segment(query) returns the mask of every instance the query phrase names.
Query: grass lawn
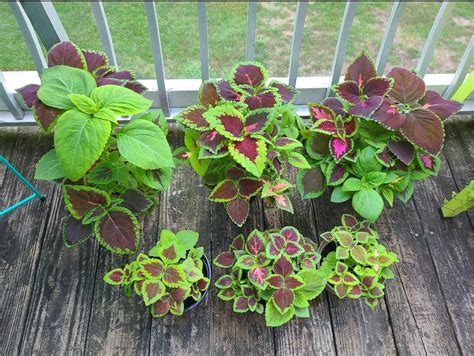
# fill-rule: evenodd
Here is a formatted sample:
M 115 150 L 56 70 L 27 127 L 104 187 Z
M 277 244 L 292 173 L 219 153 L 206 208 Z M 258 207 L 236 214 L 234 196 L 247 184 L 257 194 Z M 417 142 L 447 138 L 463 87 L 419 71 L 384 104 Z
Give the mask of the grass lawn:
M 168 78 L 200 78 L 198 22 L 196 3 L 157 3 L 156 6 L 160 27 L 165 63 L 165 73 Z M 142 3 L 109 2 L 104 4 L 120 68 L 133 69 L 140 78 L 155 78 L 145 11 Z M 210 2 L 208 8 L 210 66 L 212 76 L 223 76 L 235 62 L 245 59 L 246 25 L 246 14 L 247 4 L 243 2 Z M 300 60 L 299 76 L 328 75 L 330 71 L 340 24 L 345 4 L 341 2 L 326 3 L 312 2 L 308 6 Z M 296 6 L 295 2 L 260 2 L 257 6 L 257 20 L 256 59 L 266 64 L 272 76 L 287 76 Z M 415 66 L 434 19 L 440 7 L 439 3 L 424 2 L 408 4 L 400 24 L 388 66 L 399 65 L 410 67 Z M 428 71 L 432 73 L 445 73 L 454 72 L 470 37 L 474 32 L 474 3 L 456 3 L 449 22 L 444 31 L 433 60 Z M 375 58 L 383 35 L 383 31 L 393 3 L 359 3 L 347 50 L 347 63 L 365 48 Z M 0 6 L 0 71 L 35 69 L 29 56 L 21 33 L 7 3 L 2 2 Z M 101 49 L 101 45 L 89 2 L 55 2 L 54 5 L 72 41 L 85 48 Z

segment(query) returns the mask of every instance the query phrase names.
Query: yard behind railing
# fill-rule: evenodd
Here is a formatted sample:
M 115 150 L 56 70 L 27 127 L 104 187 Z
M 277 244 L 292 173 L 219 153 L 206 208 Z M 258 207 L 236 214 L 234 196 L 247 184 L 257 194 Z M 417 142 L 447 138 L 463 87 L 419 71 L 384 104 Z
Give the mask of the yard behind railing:
M 196 103 L 197 92 L 202 80 L 209 80 L 208 28 L 206 2 L 195 3 L 198 9 L 201 73 L 201 80 L 191 79 L 166 79 L 163 58 L 157 14 L 154 1 L 144 2 L 147 18 L 156 75 L 156 80 L 140 80 L 149 90 L 145 95 L 154 101 L 153 107 L 161 108 L 167 117 L 171 117 L 187 106 Z M 330 76 L 306 77 L 298 77 L 298 72 L 300 53 L 308 2 L 299 0 L 296 9 L 296 16 L 287 78 L 276 78 L 295 86 L 301 93 L 296 102 L 300 114 L 307 114 L 306 103 L 322 101 L 326 97 L 332 95 L 331 87 L 340 81 L 349 37 L 358 2 L 347 2 L 340 27 Z M 20 2 L 16 1 L 9 4 L 21 30 L 38 74 L 47 66 L 40 43 L 47 49 L 59 42 L 68 40 L 68 36 L 52 3 L 48 2 Z M 446 1 L 442 4 L 429 33 L 416 67 L 417 72 L 425 78 L 428 88 L 442 93 L 445 98 L 449 98 L 463 82 L 474 59 L 474 35 L 470 38 L 455 74 L 425 74 L 455 3 Z M 34 118 L 15 93 L 15 89 L 35 81 L 39 83 L 39 76 L 32 78 L 31 72 L 4 73 L 0 72 L 0 125 L 30 125 L 35 123 Z M 376 67 L 379 74 L 384 72 L 392 47 L 399 22 L 408 2 L 395 2 L 386 26 L 376 61 Z M 104 52 L 109 56 L 111 64 L 118 66 L 113 43 L 102 2 L 98 1 L 91 1 L 91 7 L 96 23 Z M 247 14 L 247 31 L 246 56 L 248 60 L 253 60 L 255 56 L 256 22 L 257 15 L 256 2 L 249 2 Z M 474 113 L 474 95 L 470 95 L 460 113 Z

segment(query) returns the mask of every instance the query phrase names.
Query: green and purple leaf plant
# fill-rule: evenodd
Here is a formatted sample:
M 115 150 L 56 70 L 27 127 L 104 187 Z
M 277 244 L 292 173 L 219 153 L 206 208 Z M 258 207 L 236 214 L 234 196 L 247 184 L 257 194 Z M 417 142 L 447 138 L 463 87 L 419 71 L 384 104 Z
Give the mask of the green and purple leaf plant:
M 135 260 L 121 268 L 115 268 L 104 275 L 104 281 L 111 285 L 121 285 L 128 297 L 132 296 L 132 291 L 142 299 L 145 305 L 151 307 L 151 313 L 153 317 L 162 317 L 169 313 L 180 316 L 189 308 L 204 298 L 210 283 L 211 270 L 202 247 L 195 247 L 199 237 L 198 233 L 188 230 L 182 230 L 175 234 L 167 230 L 162 230 L 157 244 L 149 251 L 148 255 L 139 254 Z
M 66 206 L 71 216 L 63 225 L 63 237 L 67 246 L 75 246 L 94 236 L 106 249 L 119 254 L 136 253 L 140 239 L 137 216 L 150 210 L 155 204 L 155 193 L 165 189 L 170 182 L 174 159 L 166 138 L 166 120 L 161 112 L 144 113 L 150 108 L 152 102 L 141 95 L 146 89 L 127 71 L 117 72 L 109 64 L 105 54 L 80 49 L 71 42 L 63 42 L 51 48 L 48 54 L 48 68 L 41 74 L 41 85 L 30 85 L 18 90 L 27 106 L 31 107 L 39 126 L 45 130 L 54 132 L 54 148 L 44 155 L 38 163 L 34 178 L 62 183 Z M 117 117 L 132 115 L 131 122 L 119 127 Z
M 273 327 L 283 325 L 295 316 L 304 317 L 309 317 L 309 301 L 317 297 L 325 288 L 327 281 L 327 274 L 315 269 L 321 257 L 317 251 L 317 245 L 309 239 L 304 237 L 293 227 L 285 227 L 280 230 L 272 230 L 261 232 L 257 230 L 252 231 L 246 239 L 242 234 L 235 237 L 230 246 L 229 250 L 221 253 L 214 259 L 214 265 L 228 269 L 228 273 L 219 277 L 214 285 L 219 289 L 218 296 L 222 300 L 232 302 L 234 313 L 254 312 L 265 315 L 266 325 Z
M 338 203 L 350 200 L 355 211 L 364 218 L 373 222 L 379 217 L 384 207 L 384 200 L 392 207 L 395 197 L 404 202 L 409 200 L 414 190 L 414 181 L 437 175 L 440 167 L 439 154 L 443 145 L 444 137 L 443 122 L 458 111 L 462 105 L 456 101 L 443 99 L 436 91 L 426 90 L 424 81 L 414 73 L 403 68 L 394 68 L 386 76 L 378 77 L 372 60 L 364 52 L 348 67 L 344 82 L 335 85 L 333 89 L 338 97 L 325 99 L 322 104 L 309 103 L 310 122 L 301 133 L 305 141 L 306 155 L 312 168 L 298 172 L 297 187 L 303 198 L 316 198 L 323 194 L 327 187 L 333 187 L 331 201 Z
M 347 298 L 354 299 L 363 298 L 368 306 L 373 309 L 379 304 L 379 300 L 384 296 L 385 281 L 394 278 L 394 274 L 390 268 L 394 263 L 399 262 L 396 254 L 387 250 L 383 245 L 379 244 L 377 232 L 372 229 L 368 221 L 359 221 L 353 216 L 345 214 L 342 218 L 342 225 L 322 234 L 321 237 L 324 241 L 320 246 L 319 252 L 324 256 L 326 248 L 331 251 L 324 258 L 320 269 L 328 274 L 328 289 L 341 299 Z
M 292 104 L 297 94 L 294 88 L 282 83 L 272 81 L 267 84 L 268 76 L 266 69 L 260 63 L 246 62 L 235 66 L 227 80 L 211 81 L 204 82 L 199 90 L 198 104 L 189 107 L 174 118 L 186 127 L 185 136 L 185 147 L 179 148 L 175 153 L 176 157 L 189 162 L 197 173 L 204 178 L 205 183 L 212 189 L 210 200 L 225 203 L 227 212 L 233 222 L 241 227 L 248 218 L 250 197 L 257 196 L 264 198 L 267 205 L 292 212 L 292 206 L 287 194 L 292 185 L 283 179 L 286 162 L 298 168 L 310 168 L 306 160 L 297 150 L 303 145 L 297 140 L 302 121 L 296 114 Z M 263 196 L 264 189 L 268 194 Z

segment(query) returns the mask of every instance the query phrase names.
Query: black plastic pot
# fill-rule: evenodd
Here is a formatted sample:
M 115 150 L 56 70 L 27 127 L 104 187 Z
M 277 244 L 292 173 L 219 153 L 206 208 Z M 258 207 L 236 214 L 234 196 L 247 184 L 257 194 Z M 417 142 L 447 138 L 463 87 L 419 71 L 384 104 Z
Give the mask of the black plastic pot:
M 208 287 L 204 292 L 202 292 L 201 298 L 197 301 L 196 301 L 192 298 L 187 298 L 184 302 L 184 313 L 189 312 L 203 301 L 205 297 L 208 292 L 210 285 L 210 283 Z M 203 263 L 203 275 L 210 280 L 211 280 L 212 274 L 211 264 L 207 256 L 204 254 L 201 258 L 201 259 Z

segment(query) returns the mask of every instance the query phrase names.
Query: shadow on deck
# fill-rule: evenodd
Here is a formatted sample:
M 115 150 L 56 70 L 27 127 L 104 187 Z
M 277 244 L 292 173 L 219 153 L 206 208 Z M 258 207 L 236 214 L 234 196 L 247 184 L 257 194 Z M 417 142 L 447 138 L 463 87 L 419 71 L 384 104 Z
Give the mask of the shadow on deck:
M 35 182 L 48 199 L 45 203 L 35 200 L 0 219 L 0 354 L 113 354 L 250 354 L 311 354 L 316 353 L 354 355 L 393 354 L 474 354 L 473 300 L 474 248 L 473 211 L 449 220 L 441 219 L 439 208 L 444 200 L 474 177 L 474 117 L 457 117 L 446 123 L 446 142 L 442 156 L 442 167 L 438 177 L 417 183 L 414 198 L 405 205 L 396 202 L 394 208 L 386 209 L 376 224 L 382 240 L 399 255 L 401 261 L 395 271 L 396 279 L 388 283 L 384 302 L 373 313 L 360 301 L 342 301 L 325 293 L 312 303 L 311 318 L 293 320 L 287 325 L 274 329 L 265 328 L 263 318 L 251 314 L 234 315 L 230 304 L 218 300 L 213 289 L 204 303 L 182 318 L 170 317 L 153 320 L 145 307 L 135 299 L 125 298 L 121 289 L 108 286 L 101 280 L 105 272 L 126 262 L 128 257 L 114 256 L 103 250 L 93 239 L 73 250 L 64 247 L 60 234 L 60 223 L 66 214 L 58 188 L 47 182 Z M 231 237 L 238 235 L 239 229 L 230 222 L 222 206 L 207 200 L 208 191 L 189 167 L 178 167 L 169 190 L 160 196 L 158 209 L 144 219 L 141 251 L 146 251 L 155 243 L 157 232 L 163 228 L 177 230 L 185 228 L 197 230 L 201 234 L 200 243 L 213 256 L 226 249 Z M 301 201 L 295 192 L 292 200 L 296 214 L 265 212 L 259 201 L 253 201 L 250 219 L 242 229 L 245 234 L 252 230 L 294 225 L 307 236 L 312 238 L 338 224 L 342 213 L 352 211 L 348 205 L 334 205 L 329 202 L 329 193 L 314 201 Z M 36 162 L 52 145 L 52 137 L 32 128 L 0 128 L 0 152 L 28 178 L 32 179 Z M 28 192 L 4 167 L 0 167 L 0 209 L 25 197 Z M 172 134 L 173 142 L 181 139 L 178 134 Z

